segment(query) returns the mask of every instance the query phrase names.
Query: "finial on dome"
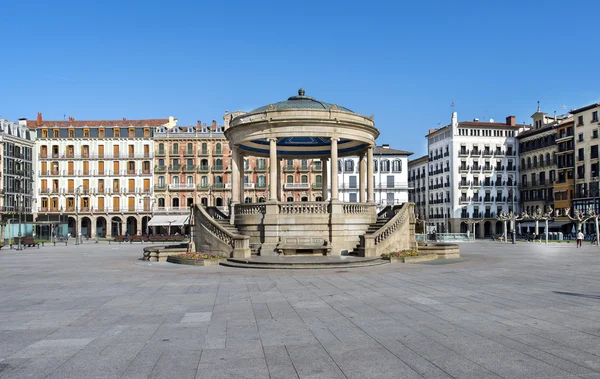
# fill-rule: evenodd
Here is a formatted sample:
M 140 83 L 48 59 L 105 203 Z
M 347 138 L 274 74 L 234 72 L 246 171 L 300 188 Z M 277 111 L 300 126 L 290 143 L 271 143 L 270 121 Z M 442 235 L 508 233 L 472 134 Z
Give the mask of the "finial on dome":
M 301 87 L 298 91 L 298 95 L 301 96 L 305 96 L 305 90 L 302 88 Z

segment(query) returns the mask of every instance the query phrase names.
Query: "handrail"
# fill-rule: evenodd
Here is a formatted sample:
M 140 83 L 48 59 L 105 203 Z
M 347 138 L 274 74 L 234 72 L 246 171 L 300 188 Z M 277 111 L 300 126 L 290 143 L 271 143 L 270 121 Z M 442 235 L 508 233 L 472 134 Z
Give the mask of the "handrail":
M 395 233 L 407 220 L 410 221 L 411 214 L 411 210 L 414 209 L 412 203 L 406 203 L 400 206 L 394 206 L 392 210 L 395 212 L 395 215 L 379 229 L 373 233 L 364 235 L 364 244 L 365 249 L 373 249 L 378 245 L 385 241 L 389 237 Z
M 212 234 L 222 242 L 229 246 L 234 250 L 245 250 L 250 251 L 249 242 L 249 236 L 235 234 L 226 229 L 211 217 L 202 206 L 196 206 L 197 214 L 199 219 L 199 224 L 203 226 L 206 230 Z
M 206 212 L 214 219 L 219 220 L 226 220 L 230 218 L 223 212 L 218 208 L 213 206 L 208 206 L 210 207 L 204 207 L 206 208 Z

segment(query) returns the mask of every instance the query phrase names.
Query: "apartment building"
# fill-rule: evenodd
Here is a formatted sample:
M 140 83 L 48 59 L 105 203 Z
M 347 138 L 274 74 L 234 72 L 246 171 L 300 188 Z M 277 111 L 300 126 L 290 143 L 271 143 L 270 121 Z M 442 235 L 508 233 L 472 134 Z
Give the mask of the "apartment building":
M 575 156 L 576 154 L 575 170 L 576 174 L 575 181 L 575 195 L 573 201 L 573 208 L 586 212 L 591 208 L 595 209 L 596 213 L 600 211 L 600 195 L 598 183 L 600 177 L 599 156 L 599 133 L 600 121 L 599 117 L 600 109 L 600 103 L 594 103 L 594 104 L 571 110 L 574 122 L 575 146 Z
M 521 209 L 529 214 L 535 213 L 539 209 L 546 213 L 548 209 L 554 207 L 554 186 L 557 176 L 557 146 L 556 139 L 558 126 L 568 115 L 550 117 L 538 107 L 537 111 L 531 116 L 533 120 L 533 128 L 518 135 L 520 167 L 518 187 L 520 191 Z
M 67 232 L 89 237 L 140 233 L 146 229 L 151 215 L 151 201 L 153 194 L 154 127 L 171 127 L 176 125 L 177 120 L 172 117 L 166 119 L 77 121 L 72 117 L 63 121 L 44 121 L 40 112 L 35 120 L 26 121 L 26 126 L 36 134 L 38 189 L 36 193 L 38 220 L 59 224 L 67 224 Z
M 30 234 L 31 230 L 33 204 L 35 200 L 32 195 L 34 191 L 34 163 L 33 150 L 35 142 L 35 135 L 29 131 L 22 121 L 17 123 L 4 119 L 0 119 L 0 175 L 2 186 L 0 192 L 0 209 L 3 227 L 12 224 L 8 231 L 4 230 L 4 238 L 12 238 L 18 236 L 19 222 L 28 224 L 20 226 L 22 235 Z
M 458 121 L 458 115 L 454 111 L 450 124 L 441 128 L 429 131 L 427 137 L 429 150 L 427 176 L 428 224 L 435 226 L 438 232 L 466 232 L 468 226 L 460 219 L 473 218 L 483 219 L 482 227 L 475 227 L 479 237 L 502 233 L 503 224 L 496 219 L 498 213 L 518 210 L 517 181 L 518 170 L 517 153 L 517 137 L 520 132 L 530 129 L 527 125 L 517 124 L 514 116 L 507 117 L 505 123 L 499 123 L 492 120 L 486 121 Z
M 572 209 L 573 207 L 572 201 L 574 197 L 575 177 L 575 151 L 574 122 L 573 117 L 571 116 L 561 121 L 557 126 L 557 136 L 556 140 L 557 148 L 557 175 L 554 184 L 554 206 L 556 221 L 561 222 L 567 222 L 569 218 L 565 217 L 565 212 L 567 208 Z
M 427 194 L 427 183 L 428 155 L 427 155 L 408 161 L 408 174 L 409 196 L 409 201 L 415 203 L 415 215 L 417 215 L 420 220 L 424 220 L 427 216 L 427 203 L 428 199 Z

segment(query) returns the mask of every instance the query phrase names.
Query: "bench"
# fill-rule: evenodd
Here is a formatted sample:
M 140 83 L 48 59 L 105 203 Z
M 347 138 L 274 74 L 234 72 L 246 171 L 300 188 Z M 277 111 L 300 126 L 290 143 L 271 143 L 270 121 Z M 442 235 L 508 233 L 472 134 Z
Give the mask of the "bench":
M 36 243 L 33 237 L 22 237 L 21 240 L 21 246 L 24 248 L 37 246 L 38 250 L 39 249 L 40 243 Z M 18 238 L 14 240 L 13 239 L 13 243 L 11 243 L 10 247 L 12 250 L 13 246 L 19 246 L 19 240 Z
M 323 238 L 303 237 L 287 237 L 282 239 L 276 248 L 279 254 L 287 255 L 308 254 L 317 255 L 315 254 L 324 255 L 331 255 L 331 247 L 328 241 Z
M 115 236 L 112 241 L 113 242 L 119 242 L 119 244 L 125 241 L 126 237 L 123 235 L 119 236 Z M 109 240 L 109 245 L 111 242 L 111 240 Z
M 164 236 L 154 235 L 153 235 L 148 238 L 149 243 L 150 242 L 181 242 L 185 240 L 185 236 L 181 235 Z
M 134 235 L 129 238 L 130 243 L 136 242 L 140 242 L 141 243 L 147 240 L 147 236 L 143 235 Z

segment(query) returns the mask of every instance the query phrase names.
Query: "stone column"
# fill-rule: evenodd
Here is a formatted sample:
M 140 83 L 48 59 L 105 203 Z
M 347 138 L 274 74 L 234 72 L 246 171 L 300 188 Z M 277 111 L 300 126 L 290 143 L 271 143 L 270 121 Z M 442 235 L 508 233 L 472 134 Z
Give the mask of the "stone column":
M 244 204 L 245 200 L 244 194 L 245 184 L 244 179 L 245 175 L 244 158 L 243 152 L 238 147 L 238 159 L 239 181 L 239 202 Z
M 366 179 L 367 189 L 367 203 L 374 203 L 374 189 L 373 170 L 374 166 L 373 157 L 373 146 L 369 146 L 367 150 L 367 171 L 366 169 L 367 175 Z
M 322 162 L 322 174 L 321 172 L 322 178 L 322 197 L 323 201 L 327 201 L 328 199 L 328 159 L 325 158 L 321 160 Z
M 358 171 L 359 177 L 359 202 L 364 204 L 365 200 L 365 155 L 366 154 L 362 153 L 359 156 L 359 167 Z
M 240 195 L 240 191 L 239 193 L 240 188 L 239 181 L 240 177 L 239 158 L 239 148 L 236 146 L 234 146 L 232 152 L 232 157 L 231 161 L 232 165 L 232 172 L 231 176 L 232 188 L 232 198 L 231 205 L 239 203 Z
M 338 200 L 338 148 L 337 144 L 339 139 L 335 137 L 331 139 L 331 200 L 334 201 Z
M 277 159 L 276 138 L 269 138 L 270 145 L 270 149 L 269 178 L 269 189 L 270 187 L 269 196 L 269 201 L 276 201 L 278 198 L 278 194 L 279 192 L 277 187 L 278 179 L 278 171 L 279 163 Z
M 282 182 L 283 184 L 282 174 L 283 176 L 282 169 L 281 161 L 279 158 L 277 161 L 277 189 L 277 199 L 281 202 L 283 202 L 283 189 Z

